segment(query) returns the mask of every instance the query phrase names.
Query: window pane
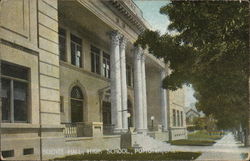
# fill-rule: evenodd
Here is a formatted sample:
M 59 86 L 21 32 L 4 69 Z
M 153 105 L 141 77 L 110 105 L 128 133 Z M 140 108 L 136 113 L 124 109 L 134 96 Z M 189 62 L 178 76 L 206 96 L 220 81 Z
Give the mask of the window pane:
M 76 63 L 78 67 L 82 67 L 82 59 L 81 61 L 82 57 L 82 47 L 78 45 L 77 46 L 77 54 L 76 52 L 77 59 L 77 63 Z
M 64 29 L 60 28 L 59 29 L 59 48 L 60 60 L 66 61 L 66 31 Z
M 110 78 L 110 56 L 104 52 L 103 55 L 103 73 L 104 77 L 109 78 Z
M 26 68 L 15 65 L 11 65 L 7 63 L 3 62 L 1 66 L 2 73 L 3 75 L 17 78 L 21 79 L 28 80 L 28 69 Z
M 14 121 L 27 121 L 27 90 L 27 86 L 29 86 L 25 83 L 14 81 Z
M 91 45 L 91 51 L 97 54 L 100 54 L 100 49 L 97 48 Z
M 91 53 L 91 72 L 95 72 L 95 57 L 94 53 Z
M 71 62 L 72 64 L 77 66 L 80 67 L 82 66 L 81 60 L 82 50 L 82 40 L 79 38 L 71 34 Z
M 82 40 L 78 37 L 71 34 L 71 41 L 72 41 L 80 45 L 81 47 L 82 41 Z
M 1 79 L 2 87 L 1 95 L 2 101 L 2 120 L 6 121 L 6 120 L 10 121 L 10 80 L 4 79 L 3 78 Z
M 100 59 L 99 55 L 96 55 L 96 73 L 99 74 L 100 74 Z
M 75 65 L 76 63 L 75 59 L 76 53 L 76 46 L 72 41 L 71 43 L 71 64 Z
M 60 60 L 61 60 L 65 61 L 66 59 L 65 60 L 66 54 L 65 55 L 66 52 L 66 39 L 62 37 L 59 36 L 59 46 Z
M 110 78 L 110 60 L 108 60 L 107 64 L 107 68 L 108 78 Z
M 74 86 L 72 89 L 71 94 L 71 98 L 82 99 L 83 99 L 83 94 L 81 90 L 78 86 Z

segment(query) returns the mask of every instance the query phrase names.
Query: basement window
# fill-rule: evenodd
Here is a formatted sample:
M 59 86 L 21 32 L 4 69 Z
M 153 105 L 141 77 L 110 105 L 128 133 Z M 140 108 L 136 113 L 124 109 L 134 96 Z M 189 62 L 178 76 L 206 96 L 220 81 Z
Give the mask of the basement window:
M 34 154 L 34 148 L 25 148 L 27 149 L 23 149 L 23 155 L 29 155 Z
M 3 158 L 14 157 L 14 150 L 5 150 L 7 151 L 2 151 L 2 154 Z

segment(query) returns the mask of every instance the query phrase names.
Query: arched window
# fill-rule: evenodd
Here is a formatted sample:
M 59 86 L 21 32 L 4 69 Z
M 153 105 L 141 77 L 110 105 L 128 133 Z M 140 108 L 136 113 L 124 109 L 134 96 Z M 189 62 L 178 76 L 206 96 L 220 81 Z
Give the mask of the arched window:
M 81 90 L 78 86 L 74 86 L 72 89 L 71 94 L 71 98 L 74 99 L 83 99 L 83 95 Z
M 84 99 L 83 94 L 81 88 L 77 86 L 74 86 L 71 91 L 71 121 L 72 123 L 79 122 L 83 122 L 83 107 L 84 109 L 83 104 Z

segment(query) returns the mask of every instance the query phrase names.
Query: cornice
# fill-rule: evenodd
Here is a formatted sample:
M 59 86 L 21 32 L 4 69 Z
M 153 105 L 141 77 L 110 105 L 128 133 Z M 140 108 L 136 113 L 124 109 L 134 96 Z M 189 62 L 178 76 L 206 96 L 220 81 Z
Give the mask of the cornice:
M 133 42 L 138 38 L 136 37 L 131 34 L 127 32 L 113 21 L 113 20 L 110 19 L 108 15 L 104 12 L 102 12 L 101 8 L 90 1 L 84 0 L 77 0 L 77 2 L 78 2 L 94 14 L 105 23 L 110 26 L 113 30 L 118 30 L 122 34 L 128 38 L 131 42 Z M 100 1 L 103 3 L 108 2 L 106 1 Z

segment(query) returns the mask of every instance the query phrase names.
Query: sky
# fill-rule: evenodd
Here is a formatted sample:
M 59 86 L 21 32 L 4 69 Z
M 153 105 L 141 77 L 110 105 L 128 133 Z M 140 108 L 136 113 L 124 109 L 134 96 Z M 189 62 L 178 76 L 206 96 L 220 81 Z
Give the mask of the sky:
M 162 34 L 166 33 L 166 32 L 170 33 L 167 29 L 167 27 L 170 23 L 169 19 L 167 15 L 163 15 L 159 13 L 160 8 L 165 5 L 169 3 L 169 1 L 167 0 L 134 0 L 134 1 L 138 7 L 142 10 L 143 14 L 143 16 L 149 23 L 152 26 L 153 30 L 158 30 Z M 192 87 L 189 87 L 185 86 L 185 105 L 187 108 L 191 104 L 197 101 L 196 100 L 193 96 L 194 92 L 194 91 Z

